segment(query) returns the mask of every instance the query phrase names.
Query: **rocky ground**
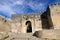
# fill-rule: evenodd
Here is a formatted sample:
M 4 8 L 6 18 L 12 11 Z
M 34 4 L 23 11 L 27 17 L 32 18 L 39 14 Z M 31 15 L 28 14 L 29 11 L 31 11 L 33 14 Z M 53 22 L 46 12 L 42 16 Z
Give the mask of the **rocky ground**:
M 31 36 L 34 34 L 30 33 L 11 33 L 8 35 L 5 34 L 0 40 L 59 40 L 57 39 L 52 39 L 42 38 L 38 38 L 34 36 Z M 4 36 L 5 36 L 5 37 L 4 38 Z

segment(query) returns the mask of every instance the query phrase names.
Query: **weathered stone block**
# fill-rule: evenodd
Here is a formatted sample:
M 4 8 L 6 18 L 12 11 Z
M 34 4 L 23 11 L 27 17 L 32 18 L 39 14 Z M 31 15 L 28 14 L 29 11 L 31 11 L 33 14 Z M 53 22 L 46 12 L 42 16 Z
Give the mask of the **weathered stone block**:
M 38 31 L 37 31 L 32 35 L 39 38 L 41 38 L 42 34 L 42 30 Z
M 5 39 L 9 37 L 8 33 L 6 32 L 0 32 L 0 39 Z
M 42 30 L 42 38 L 54 39 L 60 39 L 60 29 L 56 29 L 52 30 Z

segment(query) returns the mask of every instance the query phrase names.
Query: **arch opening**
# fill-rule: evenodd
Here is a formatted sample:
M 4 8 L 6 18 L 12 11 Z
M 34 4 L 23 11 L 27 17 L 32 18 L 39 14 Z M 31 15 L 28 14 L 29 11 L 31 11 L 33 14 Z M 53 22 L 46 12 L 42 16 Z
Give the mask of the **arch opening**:
M 25 24 L 27 27 L 26 33 L 27 31 L 27 33 L 31 33 L 32 31 L 32 26 L 31 21 L 27 21 Z

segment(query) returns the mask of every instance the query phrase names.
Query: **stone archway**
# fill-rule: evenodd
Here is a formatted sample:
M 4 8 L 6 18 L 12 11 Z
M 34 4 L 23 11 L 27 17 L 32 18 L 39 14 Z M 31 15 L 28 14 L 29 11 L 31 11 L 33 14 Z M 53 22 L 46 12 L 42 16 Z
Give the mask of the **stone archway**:
M 27 28 L 26 32 L 28 33 L 32 32 L 32 26 L 31 21 L 26 21 L 25 26 L 26 24 Z

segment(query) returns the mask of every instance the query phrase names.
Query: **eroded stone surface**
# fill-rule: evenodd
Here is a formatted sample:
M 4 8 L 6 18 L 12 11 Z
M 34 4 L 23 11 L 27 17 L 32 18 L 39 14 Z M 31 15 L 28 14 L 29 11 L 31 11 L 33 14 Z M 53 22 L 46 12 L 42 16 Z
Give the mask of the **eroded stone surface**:
M 53 30 L 43 30 L 42 33 L 42 38 L 54 39 L 60 39 L 60 29 L 55 29 Z

